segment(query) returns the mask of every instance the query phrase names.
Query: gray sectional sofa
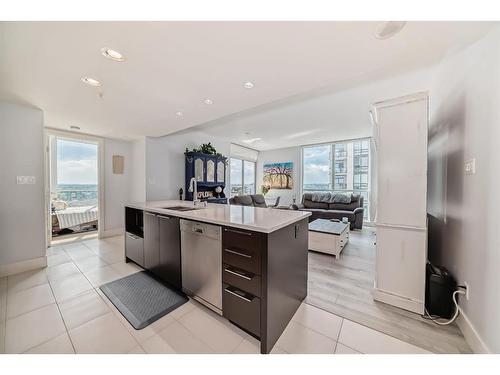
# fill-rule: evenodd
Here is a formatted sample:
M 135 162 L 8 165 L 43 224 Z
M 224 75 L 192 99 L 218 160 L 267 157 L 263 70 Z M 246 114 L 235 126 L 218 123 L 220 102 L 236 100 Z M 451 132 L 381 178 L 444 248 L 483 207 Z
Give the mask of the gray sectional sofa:
M 265 208 L 270 207 L 277 208 L 279 203 L 279 196 L 273 206 L 269 206 L 267 205 L 263 195 L 259 194 L 255 194 L 253 195 L 247 195 L 235 196 L 229 199 L 229 204 L 232 205 L 251 206 Z
M 340 203 L 332 196 L 335 194 L 325 193 L 304 193 L 303 195 L 301 204 L 296 204 L 292 205 L 292 209 L 299 210 L 308 211 L 312 213 L 309 219 L 311 221 L 321 218 L 324 219 L 335 219 L 342 220 L 343 217 L 347 217 L 350 224 L 350 229 L 362 229 L 364 212 L 363 205 L 364 200 L 362 196 L 354 194 L 350 194 L 339 199 L 346 203 Z

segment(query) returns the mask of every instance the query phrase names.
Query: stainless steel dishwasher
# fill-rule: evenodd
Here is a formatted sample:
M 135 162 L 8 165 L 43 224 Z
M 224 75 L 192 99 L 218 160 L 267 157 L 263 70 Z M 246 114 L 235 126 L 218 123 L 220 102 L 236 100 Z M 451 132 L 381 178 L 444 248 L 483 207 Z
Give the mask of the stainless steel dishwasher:
M 217 313 L 222 314 L 222 236 L 221 227 L 204 223 L 180 219 L 181 241 L 182 287 L 185 292 Z

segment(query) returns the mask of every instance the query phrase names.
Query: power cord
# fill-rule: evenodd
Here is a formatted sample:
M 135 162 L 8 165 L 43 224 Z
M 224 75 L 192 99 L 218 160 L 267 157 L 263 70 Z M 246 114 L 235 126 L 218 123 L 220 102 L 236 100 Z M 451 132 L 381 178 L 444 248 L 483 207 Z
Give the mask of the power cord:
M 454 303 L 456 307 L 455 312 L 452 318 L 446 321 L 437 321 L 436 316 L 432 316 L 428 313 L 427 309 L 425 309 L 425 313 L 424 318 L 432 320 L 435 324 L 444 326 L 450 324 L 454 322 L 458 316 L 460 311 L 460 308 L 456 299 L 456 295 L 459 294 L 465 295 L 466 294 L 465 290 L 462 290 L 466 287 L 462 286 L 458 286 L 458 288 L 462 288 L 453 292 L 452 298 Z

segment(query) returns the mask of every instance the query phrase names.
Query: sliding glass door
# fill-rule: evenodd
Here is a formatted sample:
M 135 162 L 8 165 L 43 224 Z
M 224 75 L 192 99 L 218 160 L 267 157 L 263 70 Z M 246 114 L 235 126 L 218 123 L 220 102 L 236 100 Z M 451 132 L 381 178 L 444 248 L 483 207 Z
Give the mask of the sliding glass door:
M 85 140 L 64 135 L 49 135 L 49 161 L 50 215 L 51 238 L 59 237 L 63 235 L 88 232 L 98 231 L 99 205 L 99 176 L 98 169 L 99 145 L 98 141 Z
M 240 159 L 236 158 L 230 158 L 230 196 L 245 195 L 251 194 L 255 194 L 256 189 L 255 184 L 256 177 L 255 176 L 255 162 Z

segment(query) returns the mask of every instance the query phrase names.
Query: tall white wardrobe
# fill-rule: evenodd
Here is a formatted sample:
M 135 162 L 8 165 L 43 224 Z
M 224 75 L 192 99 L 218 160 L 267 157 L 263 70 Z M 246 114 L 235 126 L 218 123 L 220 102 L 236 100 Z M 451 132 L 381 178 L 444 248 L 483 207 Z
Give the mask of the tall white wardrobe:
M 419 93 L 373 104 L 371 111 L 374 128 L 374 136 L 377 158 L 377 167 L 376 264 L 376 273 L 373 294 L 374 299 L 420 314 L 424 313 L 425 283 L 425 273 L 427 257 L 427 219 L 426 214 L 427 174 L 428 108 L 428 93 Z

